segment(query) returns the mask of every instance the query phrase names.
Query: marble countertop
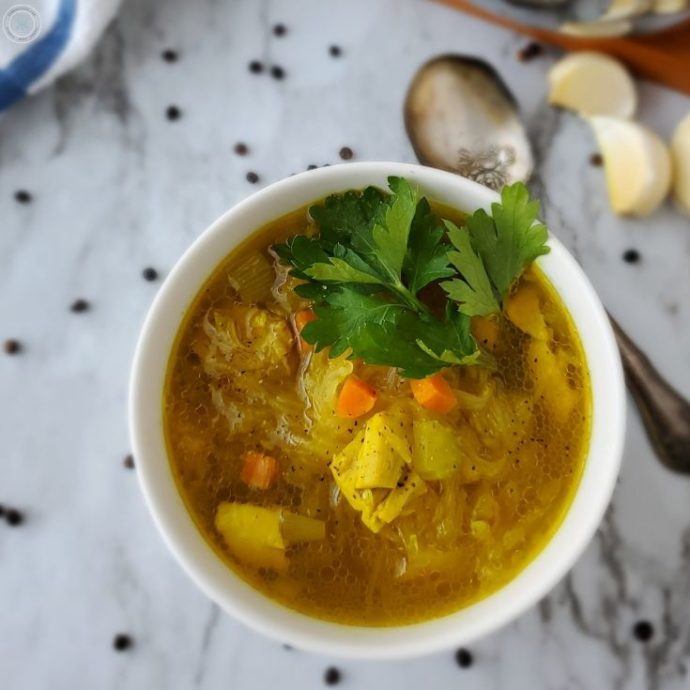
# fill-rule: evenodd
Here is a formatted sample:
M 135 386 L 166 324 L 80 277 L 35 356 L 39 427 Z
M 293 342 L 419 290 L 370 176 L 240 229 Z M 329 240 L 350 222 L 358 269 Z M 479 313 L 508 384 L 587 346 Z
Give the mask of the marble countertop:
M 668 205 L 645 221 L 614 218 L 608 208 L 601 169 L 589 164 L 594 145 L 586 126 L 571 115 L 550 109 L 544 100 L 549 54 L 521 64 L 514 57 L 523 40 L 422 0 L 281 1 L 128 0 L 89 61 L 53 87 L 12 109 L 0 122 L 0 339 L 17 338 L 25 348 L 15 357 L 0 353 L 0 504 L 21 509 L 26 521 L 16 528 L 0 522 L 0 687 L 20 690 L 179 688 L 304 689 L 321 687 L 324 669 L 335 663 L 343 672 L 342 688 L 601 689 L 673 690 L 690 687 L 690 479 L 670 474 L 655 460 L 632 404 L 623 471 L 612 506 L 595 540 L 572 572 L 547 598 L 504 630 L 471 646 L 474 664 L 460 669 L 452 653 L 397 663 L 352 663 L 289 650 L 242 627 L 212 604 L 194 586 L 166 550 L 145 507 L 133 471 L 122 466 L 128 450 L 126 406 L 128 372 L 138 328 L 159 284 L 142 279 L 142 268 L 152 265 L 163 277 L 191 241 L 222 211 L 261 186 L 309 166 L 337 162 L 340 147 L 351 146 L 357 160 L 415 160 L 401 121 L 401 102 L 413 71 L 429 56 L 449 51 L 476 54 L 492 62 L 513 86 L 534 139 L 538 165 L 532 187 L 544 201 L 545 219 L 581 262 L 609 309 L 685 395 L 690 392 L 690 221 Z M 641 118 L 666 137 L 690 107 L 689 98 L 641 84 Z M 284 68 L 285 79 L 249 73 L 251 60 Z M 118 632 L 132 636 L 133 648 L 116 654 L 111 643 Z M 652 638 L 643 644 L 632 633 L 639 620 L 653 625 Z M 627 265 L 620 257 L 628 247 L 640 250 L 641 262 Z M 74 314 L 69 307 L 78 297 L 88 300 L 92 309 Z M 250 146 L 248 157 L 232 153 L 238 140 Z M 287 35 L 273 36 L 272 26 L 284 22 Z M 176 50 L 176 62 L 161 58 L 165 49 Z M 31 194 L 27 203 L 14 198 L 18 189 Z M 249 170 L 260 176 L 257 185 L 246 181 Z M 329 54 L 331 44 L 342 48 L 339 58 Z

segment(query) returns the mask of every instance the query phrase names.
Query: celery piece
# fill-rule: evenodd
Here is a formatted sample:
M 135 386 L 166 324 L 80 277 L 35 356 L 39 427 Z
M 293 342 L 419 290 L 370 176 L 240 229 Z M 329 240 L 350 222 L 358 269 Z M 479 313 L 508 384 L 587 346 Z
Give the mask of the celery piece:
M 304 542 L 319 541 L 324 539 L 326 534 L 325 527 L 325 522 L 321 520 L 286 511 L 282 511 L 281 528 L 281 532 L 285 541 L 289 544 Z

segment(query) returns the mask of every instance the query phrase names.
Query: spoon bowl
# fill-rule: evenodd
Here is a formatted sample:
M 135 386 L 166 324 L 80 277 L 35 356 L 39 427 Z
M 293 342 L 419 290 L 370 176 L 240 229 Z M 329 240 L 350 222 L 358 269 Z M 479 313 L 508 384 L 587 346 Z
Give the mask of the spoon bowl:
M 529 141 L 519 115 L 517 103 L 507 86 L 493 68 L 484 61 L 471 57 L 449 54 L 432 59 L 418 70 L 408 90 L 404 107 L 404 119 L 408 135 L 418 158 L 423 164 L 459 174 L 495 190 L 507 184 L 528 179 L 533 169 L 533 157 Z

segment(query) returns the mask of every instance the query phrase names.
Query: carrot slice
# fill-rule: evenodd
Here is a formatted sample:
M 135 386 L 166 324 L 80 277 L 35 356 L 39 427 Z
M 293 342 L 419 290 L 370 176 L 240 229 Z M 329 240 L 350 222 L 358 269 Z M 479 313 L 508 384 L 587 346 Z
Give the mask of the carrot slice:
M 336 405 L 336 413 L 339 417 L 356 418 L 361 416 L 372 410 L 376 402 L 378 394 L 375 388 L 369 384 L 354 376 L 350 375 L 345 381 L 341 389 Z
M 241 480 L 250 487 L 263 490 L 270 488 L 278 474 L 278 463 L 276 459 L 268 455 L 255 451 L 247 451 L 243 456 L 243 467 L 241 473 Z
M 449 411 L 456 405 L 457 401 L 453 390 L 441 374 L 435 374 L 424 379 L 416 380 L 410 380 L 410 384 L 414 397 L 421 406 L 434 411 L 444 413 Z
M 294 316 L 294 323 L 295 329 L 298 335 L 300 334 L 302 330 L 308 323 L 317 319 L 317 317 L 311 309 L 303 309 L 296 312 Z M 308 343 L 302 338 L 300 336 L 298 343 L 300 351 L 309 351 L 312 349 L 312 345 Z

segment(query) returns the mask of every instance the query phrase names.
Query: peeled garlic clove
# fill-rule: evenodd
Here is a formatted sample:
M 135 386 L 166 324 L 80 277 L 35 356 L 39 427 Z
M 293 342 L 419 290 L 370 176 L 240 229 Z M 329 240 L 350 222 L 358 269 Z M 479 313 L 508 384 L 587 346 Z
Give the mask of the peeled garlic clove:
M 637 96 L 634 82 L 627 71 L 620 62 L 602 53 L 590 52 L 579 52 L 568 55 L 556 63 L 549 72 L 548 78 L 550 86 L 549 103 L 573 110 L 583 116 L 594 115 L 609 115 L 626 118 L 633 116 L 637 105 Z
M 673 191 L 674 199 L 679 207 L 685 212 L 690 214 L 690 114 L 679 123 L 676 129 L 672 140 L 671 149 L 673 164 L 673 172 L 674 176 L 673 185 Z
M 570 35 L 589 38 L 617 37 L 629 34 L 633 30 L 633 25 L 631 21 L 622 19 L 623 20 L 607 21 L 577 22 L 569 22 L 563 23 L 560 27 L 560 31 Z
M 668 194 L 671 183 L 671 157 L 666 145 L 657 135 L 638 123 L 615 117 L 596 116 L 589 119 L 597 139 L 604 162 L 609 199 L 613 210 L 619 214 L 642 216 L 648 215 L 660 205 Z
M 607 21 L 625 19 L 643 14 L 651 9 L 652 5 L 652 0 L 613 0 L 605 13 L 596 21 Z
M 653 12 L 657 14 L 670 14 L 680 12 L 688 8 L 688 0 L 655 0 L 652 9 Z

